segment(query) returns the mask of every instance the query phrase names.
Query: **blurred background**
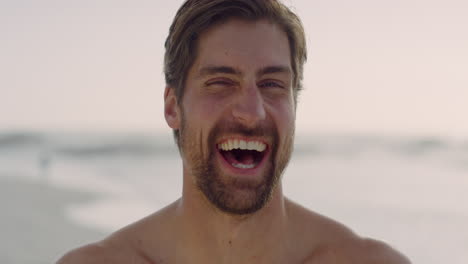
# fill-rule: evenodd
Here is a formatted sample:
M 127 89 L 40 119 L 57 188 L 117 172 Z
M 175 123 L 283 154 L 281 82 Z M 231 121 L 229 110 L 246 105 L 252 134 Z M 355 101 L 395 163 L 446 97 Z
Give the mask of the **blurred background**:
M 182 1 L 116 0 L 41 0 L 0 0 L 0 234 L 0 263 L 52 263 L 69 249 L 97 240 L 177 199 L 181 193 L 181 163 L 169 129 L 163 118 L 163 46 L 171 21 Z M 305 68 L 304 90 L 300 96 L 297 117 L 296 149 L 283 181 L 286 195 L 309 208 L 346 224 L 359 234 L 383 240 L 404 253 L 416 263 L 437 264 L 441 263 L 464 264 L 468 259 L 468 125 L 466 118 L 468 111 L 468 2 L 460 0 L 354 0 L 285 0 L 286 4 L 298 13 L 304 24 L 308 40 L 309 58 Z

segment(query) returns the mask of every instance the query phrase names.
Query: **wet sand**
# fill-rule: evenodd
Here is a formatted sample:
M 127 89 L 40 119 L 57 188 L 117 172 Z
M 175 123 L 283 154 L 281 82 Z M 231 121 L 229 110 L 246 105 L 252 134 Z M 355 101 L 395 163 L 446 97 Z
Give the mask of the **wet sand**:
M 24 180 L 19 177 L 7 176 L 0 178 L 0 206 L 1 210 L 0 225 L 0 263 L 11 264 L 47 264 L 54 263 L 62 255 L 69 250 L 84 244 L 101 239 L 106 235 L 101 231 L 84 228 L 73 223 L 66 215 L 66 207 L 72 204 L 77 204 L 91 202 L 96 199 L 97 195 L 90 193 L 59 189 L 49 185 L 45 182 L 33 182 Z

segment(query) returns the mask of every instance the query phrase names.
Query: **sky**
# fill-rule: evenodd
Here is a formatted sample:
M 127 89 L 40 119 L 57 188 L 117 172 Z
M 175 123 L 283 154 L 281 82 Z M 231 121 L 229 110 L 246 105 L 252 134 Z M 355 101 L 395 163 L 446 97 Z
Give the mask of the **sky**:
M 408 134 L 454 136 L 468 135 L 468 18 L 468 0 L 284 0 L 285 4 L 295 10 L 302 19 L 306 32 L 309 56 L 305 67 L 304 90 L 300 96 L 297 112 L 297 132 Z M 162 67 L 164 50 L 163 45 L 174 15 L 182 1 L 131 0 L 0 0 L 0 131 L 24 130 L 95 131 L 143 131 L 160 132 L 169 131 L 163 116 L 163 92 L 165 85 Z

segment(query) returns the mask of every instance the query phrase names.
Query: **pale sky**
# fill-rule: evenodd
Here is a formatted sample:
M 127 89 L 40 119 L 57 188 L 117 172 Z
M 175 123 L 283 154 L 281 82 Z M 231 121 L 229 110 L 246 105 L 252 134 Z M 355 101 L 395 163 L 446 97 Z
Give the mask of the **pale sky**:
M 295 9 L 304 23 L 308 40 L 309 58 L 305 68 L 304 91 L 301 96 L 297 116 L 297 133 L 312 131 L 340 133 L 345 132 L 386 133 L 434 135 L 468 135 L 468 0 L 286 0 L 285 3 Z M 182 1 L 130 0 L 0 0 L 0 131 L 28 129 L 51 130 L 76 130 L 169 131 L 163 117 L 163 90 L 165 85 L 162 71 L 163 45 L 171 21 Z

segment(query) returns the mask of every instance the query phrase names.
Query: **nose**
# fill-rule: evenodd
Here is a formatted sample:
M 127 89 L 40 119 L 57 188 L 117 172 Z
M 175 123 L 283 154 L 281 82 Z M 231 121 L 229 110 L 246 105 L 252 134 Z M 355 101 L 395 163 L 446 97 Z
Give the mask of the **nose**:
M 266 117 L 262 95 L 256 85 L 257 84 L 253 84 L 241 90 L 233 107 L 232 112 L 233 117 L 239 122 L 243 124 L 248 127 L 253 127 L 260 121 L 265 119 Z

